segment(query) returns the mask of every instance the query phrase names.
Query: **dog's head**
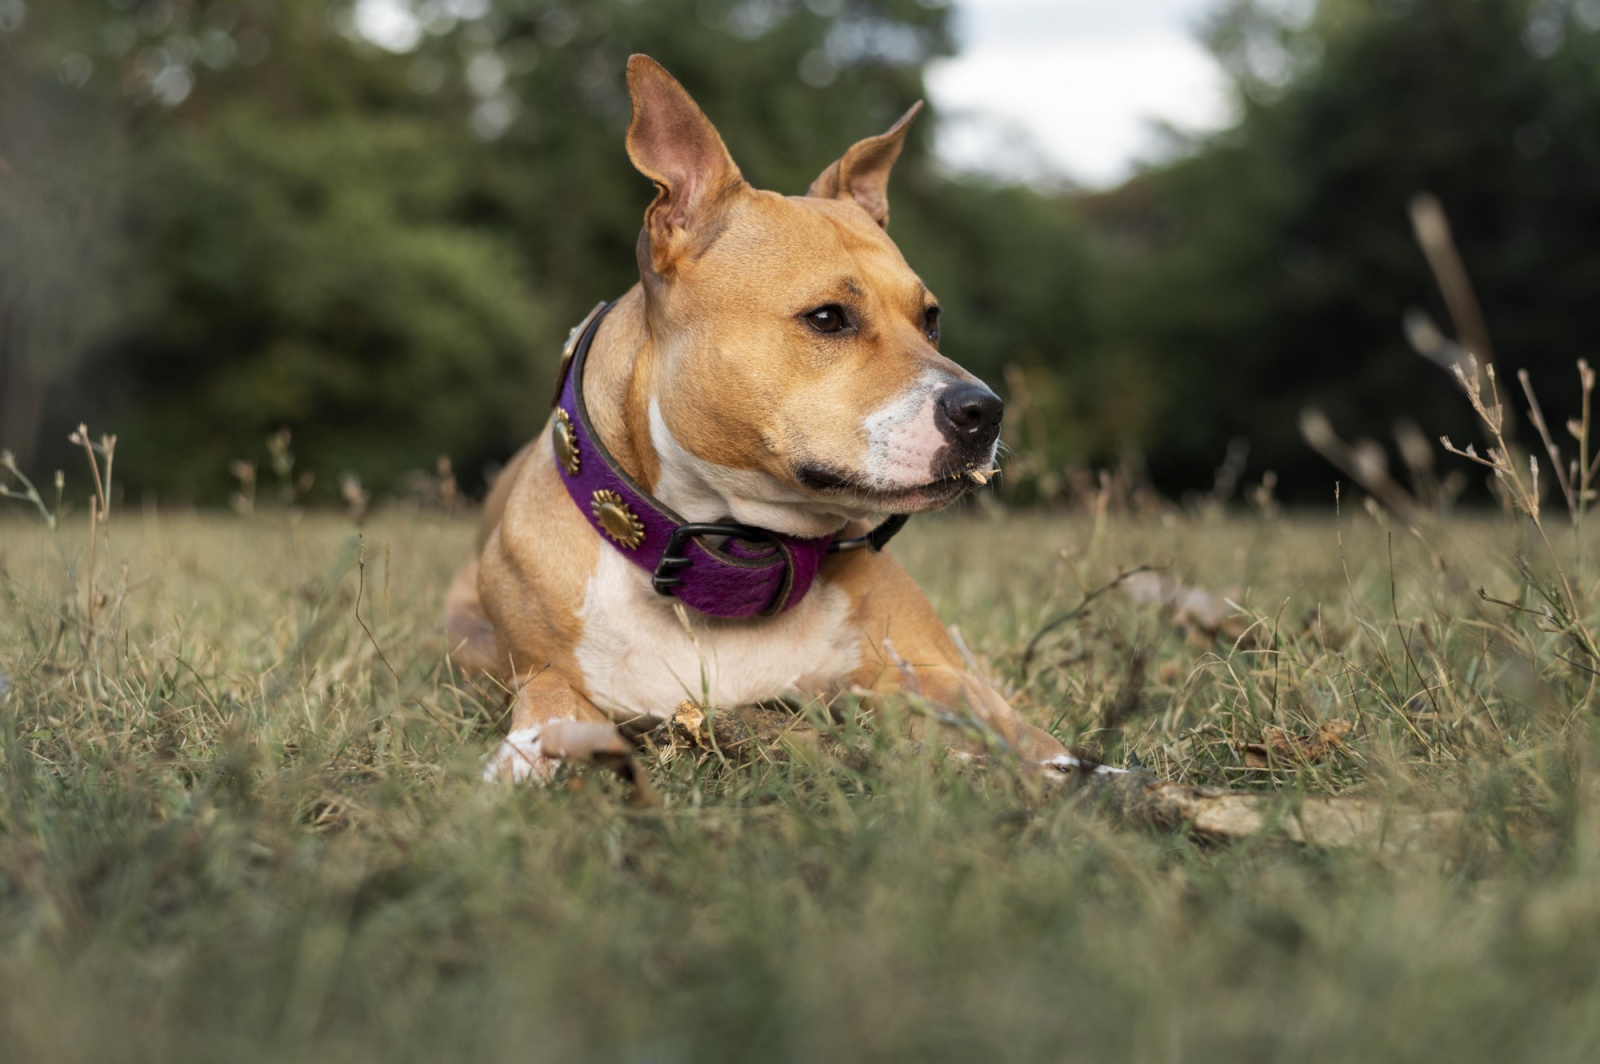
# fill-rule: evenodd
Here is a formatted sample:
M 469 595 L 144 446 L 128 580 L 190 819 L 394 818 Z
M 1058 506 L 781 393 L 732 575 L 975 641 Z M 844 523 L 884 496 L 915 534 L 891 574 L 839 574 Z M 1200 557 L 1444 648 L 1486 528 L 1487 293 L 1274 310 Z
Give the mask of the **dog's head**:
M 939 304 L 888 237 L 887 181 L 919 103 L 886 133 L 855 143 L 798 198 L 755 189 L 745 181 L 712 124 L 678 83 L 652 59 L 634 55 L 627 70 L 633 113 L 626 144 L 633 162 L 657 187 L 637 247 L 654 356 L 650 431 L 662 464 L 661 480 L 678 496 L 716 498 L 734 519 L 796 534 L 819 535 L 849 518 L 935 510 L 986 479 L 995 457 L 1003 404 L 987 386 L 939 353 Z

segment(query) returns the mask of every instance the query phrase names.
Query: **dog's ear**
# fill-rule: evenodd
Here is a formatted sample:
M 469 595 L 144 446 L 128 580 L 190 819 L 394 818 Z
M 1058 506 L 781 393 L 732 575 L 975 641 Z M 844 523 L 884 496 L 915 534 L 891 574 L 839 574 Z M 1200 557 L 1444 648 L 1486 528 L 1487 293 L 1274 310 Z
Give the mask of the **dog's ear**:
M 627 79 L 633 114 L 626 135 L 626 148 L 635 167 L 656 184 L 656 196 L 646 212 L 645 221 L 657 270 L 667 265 L 683 246 L 685 234 L 714 211 L 724 197 L 744 186 L 743 178 L 714 126 L 682 87 L 659 63 L 638 53 L 628 61 Z
M 917 101 L 886 133 L 859 141 L 848 149 L 842 157 L 825 170 L 811 185 L 807 194 L 814 198 L 855 199 L 881 227 L 887 228 L 889 215 L 887 189 L 890 172 L 903 147 L 908 128 L 923 107 L 922 101 Z

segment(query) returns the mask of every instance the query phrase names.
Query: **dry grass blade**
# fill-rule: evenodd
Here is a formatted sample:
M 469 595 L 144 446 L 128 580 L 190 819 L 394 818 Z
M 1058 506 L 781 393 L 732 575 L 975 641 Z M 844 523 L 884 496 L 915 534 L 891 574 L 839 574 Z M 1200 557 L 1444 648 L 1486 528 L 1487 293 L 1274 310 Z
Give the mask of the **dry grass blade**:
M 1110 581 L 1084 594 L 1080 602 L 1070 610 L 1051 619 L 1038 628 L 1025 646 L 1021 656 L 1020 672 L 1026 678 L 1038 647 L 1045 637 L 1062 626 L 1083 616 L 1093 602 L 1138 575 L 1156 571 L 1161 567 L 1142 564 L 1133 568 L 1120 572 Z
M 1414 234 L 1438 283 L 1459 337 L 1467 352 L 1485 365 L 1493 365 L 1493 353 L 1489 333 L 1473 287 L 1452 235 L 1450 224 L 1440 201 L 1432 193 L 1420 193 L 1412 198 L 1409 208 Z

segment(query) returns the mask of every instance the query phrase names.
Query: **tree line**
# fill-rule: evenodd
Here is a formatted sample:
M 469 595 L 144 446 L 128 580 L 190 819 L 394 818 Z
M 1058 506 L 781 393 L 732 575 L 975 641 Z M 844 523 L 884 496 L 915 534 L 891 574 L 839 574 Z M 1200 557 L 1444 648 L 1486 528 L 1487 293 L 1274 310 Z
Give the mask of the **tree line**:
M 852 140 L 881 130 L 922 94 L 925 65 L 955 49 L 950 7 L 925 0 L 0 0 L 0 443 L 37 471 L 67 462 L 65 434 L 80 421 L 119 434 L 118 475 L 131 492 L 215 502 L 232 488 L 231 462 L 264 458 L 264 441 L 285 427 L 325 494 L 347 470 L 382 492 L 448 454 L 468 491 L 542 423 L 561 339 L 594 301 L 621 293 L 635 278 L 634 244 L 649 188 L 624 155 L 626 55 L 646 51 L 676 73 L 718 124 L 745 173 L 757 185 L 797 193 Z M 893 236 L 944 303 L 947 352 L 1008 393 L 1018 464 L 1008 491 L 1021 501 L 1058 494 L 1072 469 L 1123 462 L 1171 492 L 1207 485 L 1234 441 L 1248 443 L 1250 476 L 1273 468 L 1287 494 L 1322 498 L 1333 475 L 1295 434 L 1300 409 L 1313 401 L 1351 431 L 1384 437 L 1405 417 L 1434 434 L 1466 424 L 1446 380 L 1406 349 L 1399 322 L 1407 307 L 1438 300 L 1404 216 L 1409 197 L 1429 189 L 1447 205 L 1506 367 L 1554 381 L 1599 335 L 1600 5 L 1596 0 L 1322 0 L 1303 12 L 1238 0 L 1216 10 L 1206 35 L 1234 82 L 1238 119 L 1107 193 L 1025 186 L 945 171 L 929 152 L 937 113 L 920 123 L 895 178 Z

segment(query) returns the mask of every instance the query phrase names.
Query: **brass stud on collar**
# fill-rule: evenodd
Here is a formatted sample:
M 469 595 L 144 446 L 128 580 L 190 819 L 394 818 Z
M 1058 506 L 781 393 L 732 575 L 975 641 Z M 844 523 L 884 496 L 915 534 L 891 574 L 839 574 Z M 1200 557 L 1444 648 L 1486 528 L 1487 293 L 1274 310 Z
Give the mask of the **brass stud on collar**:
M 580 468 L 580 454 L 575 431 L 571 419 L 566 410 L 558 407 L 555 413 L 555 422 L 553 428 L 553 446 L 559 463 L 569 476 L 577 476 Z
M 624 548 L 635 549 L 644 541 L 645 527 L 619 494 L 603 489 L 594 492 L 592 498 L 592 511 L 606 534 Z

